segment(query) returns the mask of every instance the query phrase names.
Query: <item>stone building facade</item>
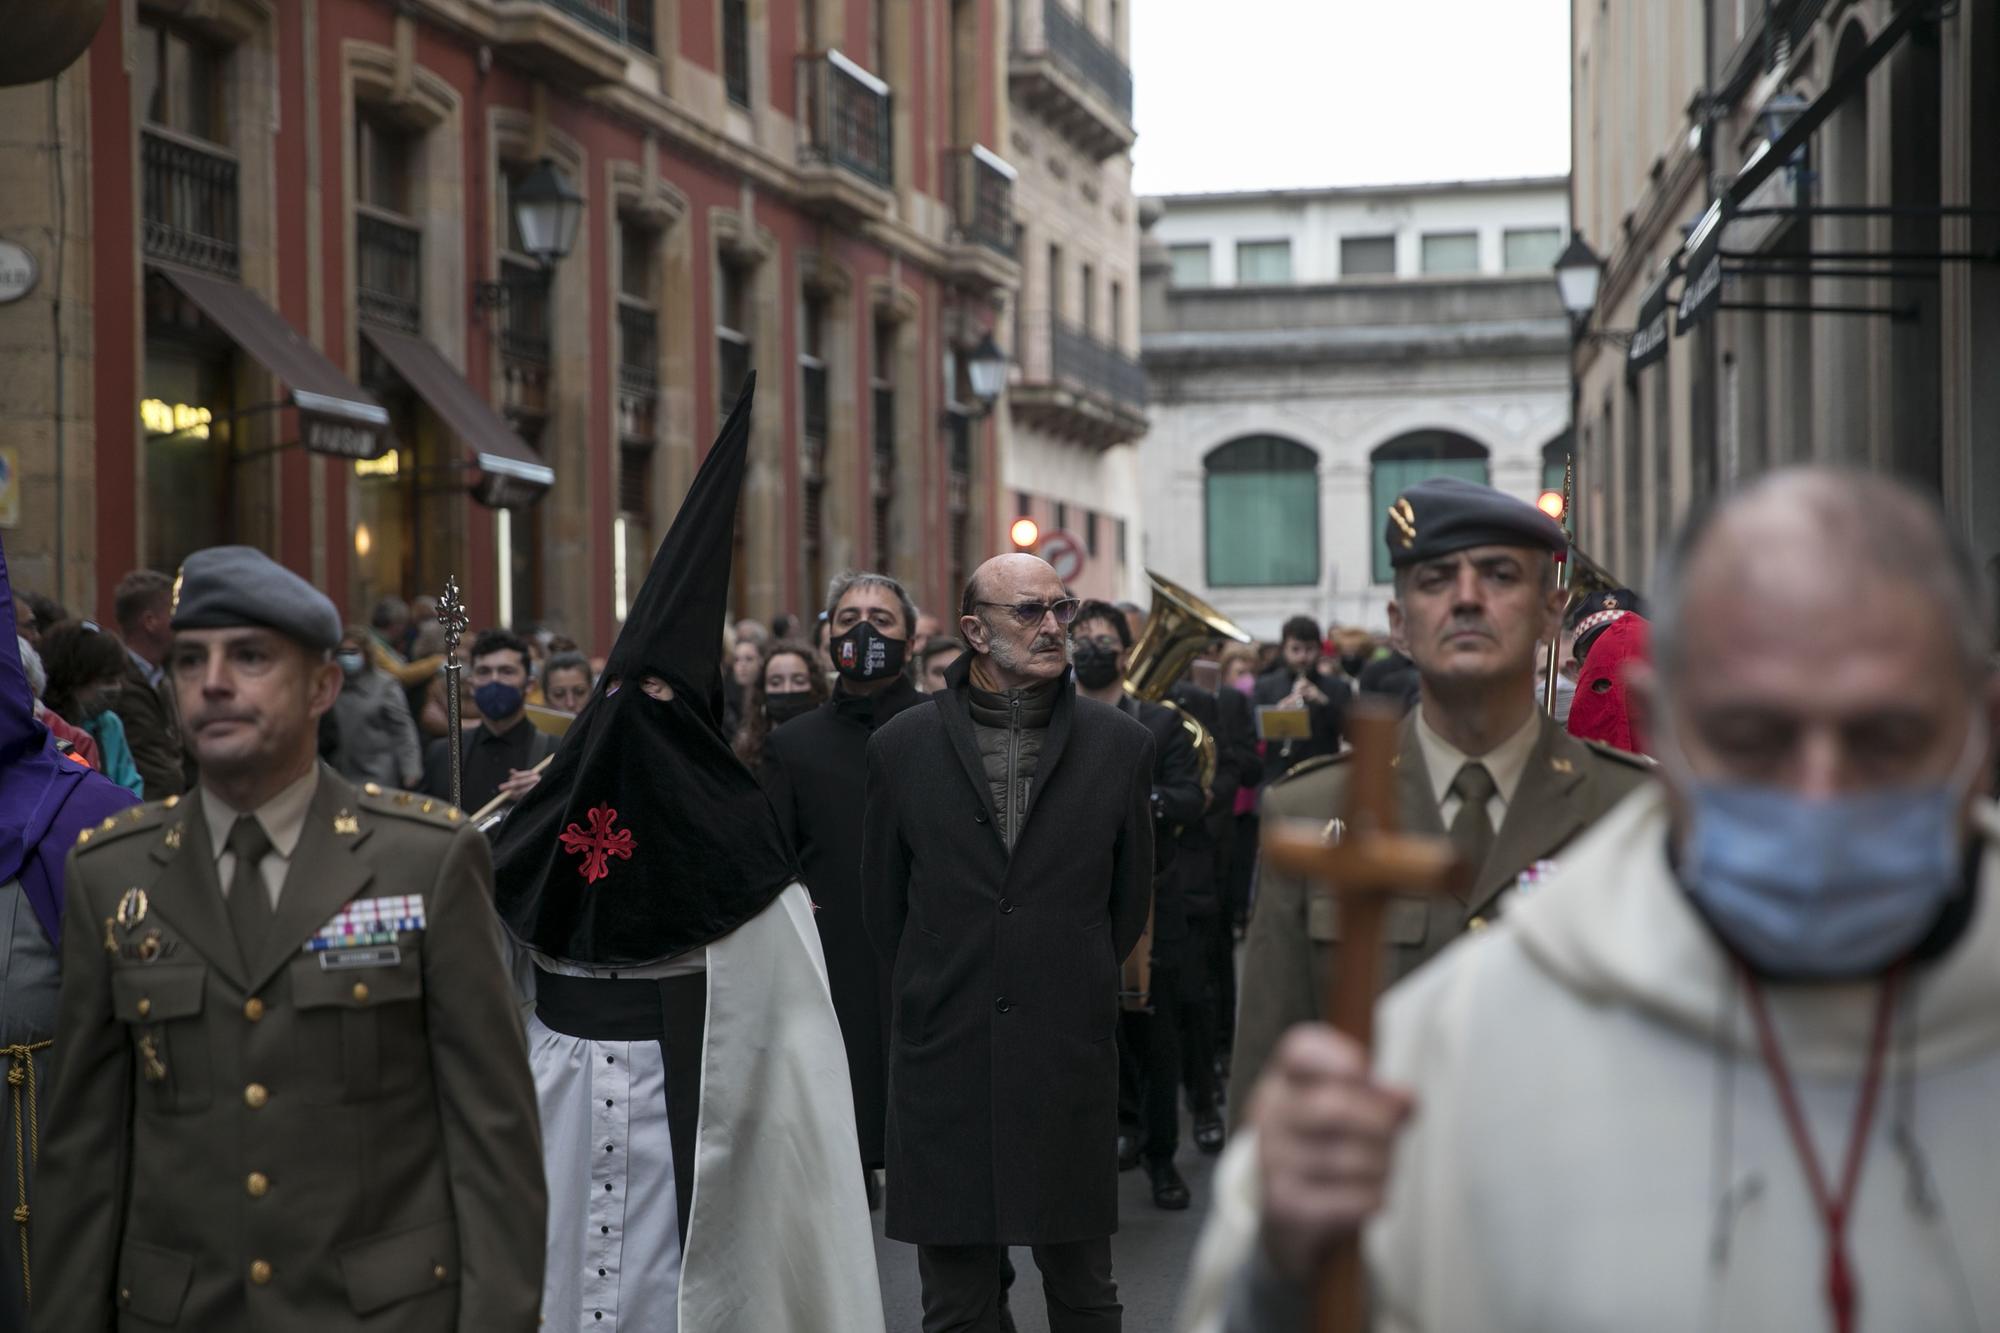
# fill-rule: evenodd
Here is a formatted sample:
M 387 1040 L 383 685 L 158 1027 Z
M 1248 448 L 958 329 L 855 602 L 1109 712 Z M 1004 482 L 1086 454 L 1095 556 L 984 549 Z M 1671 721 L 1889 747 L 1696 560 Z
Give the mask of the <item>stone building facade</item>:
M 1130 7 L 1115 0 L 1014 0 L 1007 154 L 1019 171 L 1017 206 L 1021 286 L 1011 317 L 1014 364 L 1008 398 L 1008 432 L 1003 445 L 1003 503 L 1010 515 L 1034 517 L 1045 537 L 1062 532 L 1081 556 L 1081 571 L 1069 583 L 1080 596 L 1147 601 L 1139 555 L 1141 511 L 1137 443 L 1147 429 L 1145 375 L 1139 363 L 1138 209 L 1131 189 L 1132 79 L 1128 64 Z
M 145 0 L 115 6 L 86 58 L 52 83 L 0 92 L 12 133 L 0 151 L 0 233 L 41 260 L 40 284 L 0 312 L 0 395 L 14 424 L 3 461 L 17 510 L 0 509 L 17 586 L 48 590 L 79 611 L 109 612 L 109 589 L 129 567 L 173 568 L 191 547 L 229 540 L 262 546 L 358 613 L 382 593 L 417 594 L 459 575 L 476 622 L 550 623 L 602 652 L 745 372 L 756 370 L 760 388 L 736 574 L 740 614 L 815 608 L 830 575 L 851 564 L 892 568 L 928 606 L 954 601 L 966 570 L 1005 542 L 1004 410 L 982 415 L 967 388 L 966 352 L 997 333 L 1018 280 L 1009 142 L 1010 5 L 999 0 Z M 511 205 L 546 160 L 583 201 L 569 254 L 541 269 Z
M 2000 0 L 1780 0 L 1767 4 L 1668 0 L 1573 6 L 1573 205 L 1578 230 L 1605 262 L 1601 291 L 1577 349 L 1580 537 L 1606 563 L 1642 583 L 1688 503 L 1775 465 L 1816 459 L 1897 473 L 1936 496 L 1986 561 L 2000 554 L 2000 157 Z
M 1385 628 L 1390 586 L 1382 529 L 1385 509 L 1402 487 L 1431 474 L 1469 476 L 1530 500 L 1552 479 L 1560 485 L 1567 416 L 1567 334 L 1550 267 L 1568 226 L 1562 179 L 1178 197 L 1149 201 L 1143 300 L 1144 355 L 1153 420 L 1141 453 L 1148 564 L 1206 598 L 1252 633 L 1274 638 L 1286 616 L 1305 612 L 1324 623 Z

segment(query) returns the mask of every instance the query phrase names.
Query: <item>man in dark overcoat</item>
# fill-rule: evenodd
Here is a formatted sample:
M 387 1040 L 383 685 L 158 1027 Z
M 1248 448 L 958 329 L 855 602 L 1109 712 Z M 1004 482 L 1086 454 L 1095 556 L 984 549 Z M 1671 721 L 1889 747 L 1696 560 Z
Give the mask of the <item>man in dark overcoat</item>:
M 1065 628 L 1078 607 L 1047 563 L 1018 553 L 986 562 L 965 589 L 959 625 L 970 652 L 948 673 L 949 690 L 883 726 L 869 744 L 862 885 L 870 933 L 892 969 L 885 1233 L 918 1246 L 926 1331 L 999 1329 L 1002 1246 L 1030 1245 L 1043 1278 L 1052 1333 L 1105 1333 L 1121 1327 L 1109 1238 L 1116 1229 L 1117 1033 L 1119 968 L 1143 932 L 1152 881 L 1154 740 L 1143 726 L 1117 709 L 1076 695 Z
M 758 775 L 797 859 L 814 907 L 833 1002 L 845 1046 L 863 1168 L 872 1171 L 883 1166 L 887 1086 L 887 970 L 867 934 L 863 912 L 861 869 L 867 744 L 876 730 L 906 709 L 928 702 L 909 677 L 907 648 L 915 621 L 914 605 L 902 585 L 884 574 L 848 573 L 833 581 L 828 609 L 838 681 L 828 702 L 770 732 Z M 869 1198 L 877 1198 L 871 1173 Z

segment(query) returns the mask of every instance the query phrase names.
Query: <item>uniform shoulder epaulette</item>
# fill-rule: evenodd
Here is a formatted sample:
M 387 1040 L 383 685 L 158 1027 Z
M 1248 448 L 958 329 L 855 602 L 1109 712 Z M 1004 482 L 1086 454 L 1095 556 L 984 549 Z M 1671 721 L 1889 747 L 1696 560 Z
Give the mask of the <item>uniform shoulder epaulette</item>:
M 1596 740 L 1583 740 L 1583 744 L 1599 757 L 1646 772 L 1654 772 L 1658 766 L 1655 761 L 1645 756 L 1632 753 Z
M 462 827 L 467 821 L 466 813 L 446 800 L 407 791 L 384 788 L 379 784 L 370 782 L 357 787 L 357 800 L 362 807 L 372 813 L 400 818 L 444 828 Z
M 1280 785 L 1329 767 L 1345 763 L 1351 757 L 1352 749 L 1344 749 L 1335 754 L 1315 756 L 1300 762 L 1287 770 L 1273 781 L 1272 785 Z
M 173 796 L 161 801 L 136 805 L 123 810 L 78 833 L 75 845 L 82 850 L 94 849 L 139 831 L 156 828 L 168 814 L 179 805 L 181 797 Z

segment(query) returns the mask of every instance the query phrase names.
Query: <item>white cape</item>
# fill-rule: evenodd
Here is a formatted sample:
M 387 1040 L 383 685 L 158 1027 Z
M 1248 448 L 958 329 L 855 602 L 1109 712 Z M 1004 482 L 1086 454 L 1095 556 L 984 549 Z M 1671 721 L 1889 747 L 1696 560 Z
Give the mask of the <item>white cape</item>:
M 616 1198 L 623 1211 L 666 1191 L 664 1235 L 657 1206 L 648 1210 L 648 1224 L 623 1230 L 620 1261 L 627 1271 L 624 1293 L 641 1299 L 622 1310 L 627 1328 L 688 1333 L 883 1333 L 883 1311 L 844 1051 L 809 897 L 794 883 L 761 913 L 706 949 L 707 1004 L 692 1202 L 684 1257 L 675 1254 L 671 1166 L 664 1115 L 647 1115 L 642 1133 L 654 1141 L 632 1144 L 627 1168 L 613 1183 L 631 1191 Z M 578 1089 L 577 1068 L 601 1069 L 607 1063 L 593 1050 L 582 1055 L 565 1047 L 623 1048 L 627 1043 L 582 1043 L 531 1023 L 531 1058 L 544 1105 L 544 1157 L 550 1171 L 550 1292 L 563 1298 L 544 1313 L 549 1329 L 566 1329 L 580 1318 L 565 1272 L 576 1265 L 572 1234 L 582 1227 L 602 1170 L 578 1178 L 575 1137 L 599 1128 L 567 1103 Z M 666 1273 L 632 1282 L 645 1268 L 680 1261 L 675 1322 L 653 1319 L 640 1307 L 646 1292 L 672 1289 Z M 525 1004 L 533 1005 L 533 964 L 577 975 L 611 975 L 517 955 L 516 972 Z M 636 1074 L 620 1086 L 637 1101 L 655 1096 L 650 1060 L 635 1048 L 627 1062 Z M 692 957 L 652 969 L 619 969 L 625 978 L 689 970 Z M 665 1181 L 638 1179 L 664 1166 Z M 592 1111 L 603 1090 L 586 1094 Z

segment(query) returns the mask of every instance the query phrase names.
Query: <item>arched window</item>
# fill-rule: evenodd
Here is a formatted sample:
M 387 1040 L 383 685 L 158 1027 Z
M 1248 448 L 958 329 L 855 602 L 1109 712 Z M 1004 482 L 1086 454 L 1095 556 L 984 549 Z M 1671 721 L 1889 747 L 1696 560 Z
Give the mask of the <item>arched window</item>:
M 1279 586 L 1313 586 L 1319 582 L 1320 546 L 1317 470 L 1318 456 L 1312 449 L 1286 438 L 1259 435 L 1237 439 L 1213 450 L 1205 459 L 1207 583 L 1212 587 Z
M 1456 477 L 1484 484 L 1488 483 L 1488 450 L 1474 440 L 1450 431 L 1423 430 L 1406 433 L 1378 447 L 1371 456 L 1373 506 L 1369 518 L 1374 544 L 1374 582 L 1391 583 L 1393 575 L 1388 547 L 1381 534 L 1387 511 L 1402 492 L 1419 481 L 1438 476 Z

